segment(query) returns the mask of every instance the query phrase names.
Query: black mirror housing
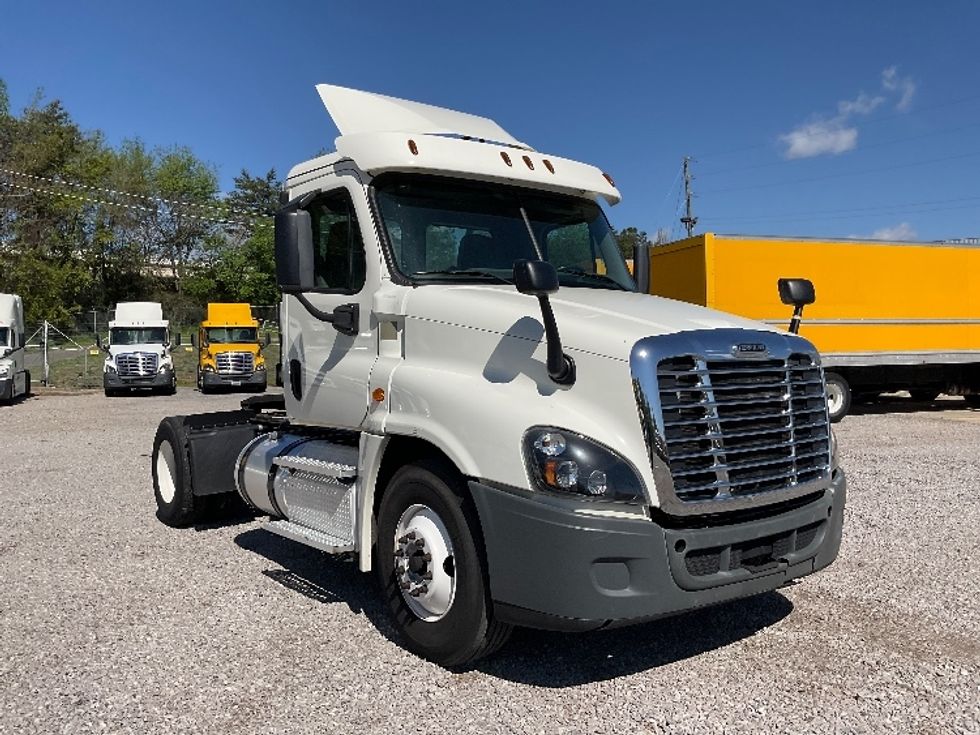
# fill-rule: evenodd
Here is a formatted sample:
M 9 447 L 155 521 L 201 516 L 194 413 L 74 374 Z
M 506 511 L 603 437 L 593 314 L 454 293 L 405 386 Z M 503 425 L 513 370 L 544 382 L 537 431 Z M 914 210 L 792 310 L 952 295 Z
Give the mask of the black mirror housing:
M 537 296 L 555 293 L 559 287 L 557 271 L 550 262 L 539 260 L 516 260 L 513 265 L 513 280 L 518 292 Z
M 815 303 L 815 290 L 812 282 L 808 279 L 794 278 L 782 278 L 778 280 L 778 289 L 780 298 L 783 304 L 803 307 L 803 306 Z
M 306 210 L 289 208 L 278 211 L 275 217 L 275 254 L 277 283 L 283 293 L 298 293 L 311 290 L 314 286 L 313 275 L 313 240 L 310 214 Z

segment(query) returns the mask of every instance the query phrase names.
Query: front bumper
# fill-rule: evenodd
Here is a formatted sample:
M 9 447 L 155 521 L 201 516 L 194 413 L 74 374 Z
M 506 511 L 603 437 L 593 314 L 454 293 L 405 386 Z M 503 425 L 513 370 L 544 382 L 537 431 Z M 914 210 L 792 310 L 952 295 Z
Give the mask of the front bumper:
M 695 519 L 686 519 L 688 527 L 673 527 L 650 520 L 588 516 L 574 512 L 574 502 L 564 506 L 546 503 L 520 491 L 495 488 L 472 480 L 469 484 L 480 517 L 486 549 L 491 594 L 497 619 L 515 624 L 554 630 L 584 630 L 636 623 L 771 590 L 829 565 L 838 556 L 846 494 L 845 474 L 840 469 L 834 473 L 831 485 L 819 498 L 791 510 L 732 523 L 693 527 Z
M 205 388 L 238 387 L 260 388 L 264 389 L 267 385 L 266 370 L 256 371 L 249 375 L 223 375 L 218 373 L 206 371 L 202 372 L 202 381 Z
M 171 386 L 173 381 L 173 369 L 168 367 L 161 372 L 151 376 L 136 377 L 134 376 L 120 376 L 116 373 L 104 372 L 103 382 L 106 389 L 132 388 L 163 388 Z

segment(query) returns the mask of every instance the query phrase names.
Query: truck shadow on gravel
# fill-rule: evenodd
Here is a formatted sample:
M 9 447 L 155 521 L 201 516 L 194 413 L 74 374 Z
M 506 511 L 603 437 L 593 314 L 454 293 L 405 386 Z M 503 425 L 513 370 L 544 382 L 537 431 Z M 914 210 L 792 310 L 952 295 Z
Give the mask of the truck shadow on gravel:
M 552 688 L 559 688 L 612 679 L 691 658 L 750 637 L 785 618 L 794 607 L 781 593 L 772 592 L 640 625 L 606 631 L 572 634 L 516 629 L 511 639 L 496 655 L 454 672 L 466 676 L 479 673 L 519 683 Z M 258 554 L 281 568 L 262 571 L 267 578 L 305 597 L 324 604 L 344 603 L 356 614 L 363 614 L 382 635 L 401 646 L 399 636 L 389 620 L 373 577 L 359 572 L 355 563 L 336 558 L 257 528 L 238 535 L 234 540 L 240 548 Z
M 517 629 L 506 646 L 494 656 L 476 663 L 475 670 L 505 680 L 542 687 L 560 688 L 613 679 L 685 660 L 732 644 L 750 637 L 785 618 L 793 609 L 792 603 L 777 591 L 643 624 L 605 631 L 575 634 L 565 634 L 523 629 Z

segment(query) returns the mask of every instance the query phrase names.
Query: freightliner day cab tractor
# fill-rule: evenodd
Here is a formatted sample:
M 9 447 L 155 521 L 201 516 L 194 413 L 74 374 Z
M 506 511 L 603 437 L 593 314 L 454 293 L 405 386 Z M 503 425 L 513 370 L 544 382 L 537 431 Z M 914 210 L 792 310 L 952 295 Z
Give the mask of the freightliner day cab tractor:
M 323 84 L 317 90 L 340 131 L 336 152 L 297 165 L 289 173 L 276 226 L 284 395 L 246 398 L 241 411 L 166 418 L 157 430 L 151 464 L 159 518 L 171 525 L 191 524 L 205 496 L 234 491 L 258 512 L 272 517 L 266 529 L 331 554 L 353 553 L 362 571 L 376 571 L 392 616 L 409 649 L 442 665 L 460 665 L 497 649 L 513 625 L 579 632 L 634 623 L 771 590 L 827 566 L 839 551 L 846 485 L 830 428 L 819 355 L 808 341 L 773 327 L 636 291 L 599 203 L 621 199 L 612 179 L 593 166 L 537 152 L 486 118 Z
M 138 389 L 149 389 L 167 394 L 176 393 L 176 377 L 171 352 L 169 322 L 163 319 L 161 304 L 154 302 L 120 302 L 116 307 L 114 318 L 109 324 L 109 340 L 104 348 L 107 353 L 104 363 L 104 388 L 106 396 L 112 396 Z
M 9 402 L 19 397 L 29 395 L 31 388 L 31 373 L 25 369 L 25 327 L 22 301 L 20 296 L 13 294 L 0 294 L 0 402 Z
M 197 335 L 193 341 L 198 353 L 197 370 L 197 386 L 202 393 L 217 388 L 243 388 L 263 392 L 267 387 L 266 364 L 258 334 L 259 322 L 252 316 L 250 304 L 244 303 L 209 303 L 207 309 L 207 319 L 201 323 Z

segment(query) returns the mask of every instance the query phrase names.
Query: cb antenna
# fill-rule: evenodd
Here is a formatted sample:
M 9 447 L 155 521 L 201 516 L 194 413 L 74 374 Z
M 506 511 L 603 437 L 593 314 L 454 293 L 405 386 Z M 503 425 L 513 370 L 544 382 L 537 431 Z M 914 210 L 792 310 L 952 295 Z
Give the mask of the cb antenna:
M 685 216 L 680 218 L 680 222 L 686 227 L 688 237 L 693 236 L 693 230 L 699 219 L 693 215 L 692 201 L 693 197 L 693 193 L 691 189 L 691 182 L 693 178 L 690 172 L 690 164 L 693 159 L 689 156 L 685 156 L 683 160 L 683 171 L 685 192 L 686 210 Z

